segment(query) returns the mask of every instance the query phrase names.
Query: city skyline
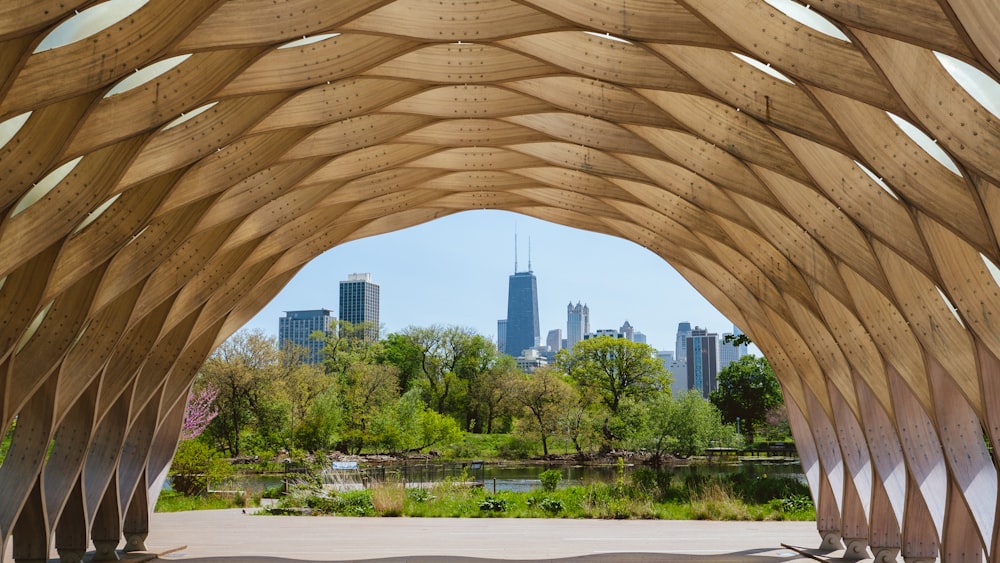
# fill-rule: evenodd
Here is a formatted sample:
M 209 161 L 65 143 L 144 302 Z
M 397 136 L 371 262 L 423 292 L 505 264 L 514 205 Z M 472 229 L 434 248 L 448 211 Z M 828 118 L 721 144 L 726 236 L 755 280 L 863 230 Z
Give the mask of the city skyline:
M 498 321 L 506 315 L 509 277 L 512 273 L 514 228 L 525 238 L 532 237 L 532 268 L 538 280 L 540 333 L 566 328 L 566 304 L 570 301 L 589 305 L 591 330 L 618 328 L 626 321 L 646 335 L 650 345 L 660 350 L 673 350 L 678 322 L 687 321 L 720 333 L 732 331 L 732 323 L 707 302 L 671 266 L 650 251 L 622 239 L 566 227 L 517 214 L 498 211 L 472 211 L 452 215 L 411 228 L 346 243 L 319 256 L 303 268 L 284 290 L 245 325 L 276 335 L 278 318 L 286 311 L 328 308 L 338 310 L 337 282 L 353 272 L 371 272 L 381 285 L 381 319 L 384 333 L 397 332 L 408 326 L 455 325 L 471 328 L 495 341 Z

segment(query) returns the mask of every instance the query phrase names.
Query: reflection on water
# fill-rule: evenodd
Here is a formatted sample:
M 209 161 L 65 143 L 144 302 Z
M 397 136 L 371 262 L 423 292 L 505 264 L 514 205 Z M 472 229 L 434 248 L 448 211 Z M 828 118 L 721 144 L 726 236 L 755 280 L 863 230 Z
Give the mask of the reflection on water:
M 548 469 L 555 469 L 562 472 L 563 477 L 559 484 L 559 488 L 600 483 L 613 483 L 619 478 L 617 465 L 547 465 L 509 464 L 502 463 L 486 466 L 484 484 L 487 489 L 492 491 L 495 478 L 497 491 L 527 491 L 542 487 L 537 474 Z M 722 474 L 739 472 L 742 464 L 713 464 L 673 465 L 656 467 L 626 464 L 623 469 L 626 482 L 633 472 L 641 468 L 656 472 L 673 474 L 681 476 L 694 471 L 710 474 Z M 793 477 L 805 481 L 800 464 L 796 463 L 768 464 L 764 470 L 768 475 Z
M 549 469 L 559 470 L 562 474 L 559 488 L 600 483 L 614 483 L 619 477 L 617 465 L 532 464 L 520 462 L 428 462 L 398 463 L 362 466 L 356 470 L 324 470 L 321 479 L 326 485 L 339 490 L 359 489 L 376 482 L 405 482 L 407 486 L 429 488 L 447 479 L 483 485 L 488 491 L 527 491 L 541 488 L 539 473 Z M 212 483 L 212 490 L 240 490 L 255 494 L 269 488 L 282 487 L 286 477 L 294 484 L 304 476 L 291 473 L 287 475 L 240 475 L 225 483 Z M 673 474 L 680 478 L 693 471 L 705 474 L 722 474 L 739 472 L 744 464 L 697 464 L 669 465 L 657 467 L 627 464 L 623 468 L 624 478 L 628 481 L 630 475 L 640 468 Z M 798 462 L 757 464 L 758 468 L 767 475 L 792 477 L 805 483 L 805 477 Z M 164 486 L 169 489 L 169 481 Z

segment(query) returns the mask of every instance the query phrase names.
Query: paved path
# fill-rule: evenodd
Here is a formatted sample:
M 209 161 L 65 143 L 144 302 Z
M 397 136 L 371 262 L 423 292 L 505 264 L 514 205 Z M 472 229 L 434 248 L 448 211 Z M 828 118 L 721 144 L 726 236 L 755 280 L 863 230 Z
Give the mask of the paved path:
M 394 561 L 435 561 L 445 556 L 513 560 L 539 560 L 600 555 L 602 561 L 624 561 L 623 553 L 643 554 L 631 561 L 744 561 L 748 555 L 759 554 L 752 561 L 792 561 L 800 557 L 780 544 L 816 547 L 820 541 L 814 522 L 787 522 L 622 521 L 606 520 L 293 517 L 245 515 L 239 510 L 154 514 L 153 531 L 146 545 L 155 552 L 185 544 L 186 548 L 162 558 L 182 561 L 203 558 L 264 555 L 299 560 L 348 561 L 368 559 L 388 559 Z
M 385 563 L 448 561 L 550 561 L 554 560 L 635 562 L 744 562 L 767 563 L 812 561 L 780 544 L 812 548 L 820 544 L 814 522 L 613 521 L 609 520 L 295 517 L 255 516 L 236 509 L 227 510 L 153 514 L 152 531 L 146 543 L 150 551 L 163 554 L 161 560 L 196 563 L 233 563 L 241 561 L 345 561 L 376 560 Z

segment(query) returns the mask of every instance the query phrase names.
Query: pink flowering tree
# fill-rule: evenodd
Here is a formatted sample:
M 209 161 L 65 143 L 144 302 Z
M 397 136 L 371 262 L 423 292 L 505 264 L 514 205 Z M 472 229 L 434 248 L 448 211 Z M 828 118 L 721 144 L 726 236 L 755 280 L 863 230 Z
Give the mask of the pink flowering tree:
M 200 435 L 211 421 L 218 415 L 218 410 L 214 403 L 219 391 L 214 385 L 207 385 L 197 392 L 189 392 L 181 434 L 181 440 L 190 440 Z

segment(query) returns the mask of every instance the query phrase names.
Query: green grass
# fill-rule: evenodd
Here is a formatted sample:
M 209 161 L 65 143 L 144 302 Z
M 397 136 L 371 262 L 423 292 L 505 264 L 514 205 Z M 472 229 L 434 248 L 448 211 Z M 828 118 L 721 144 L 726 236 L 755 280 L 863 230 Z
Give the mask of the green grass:
M 487 460 L 505 459 L 509 460 L 520 459 L 528 459 L 534 456 L 539 456 L 543 453 L 540 441 L 513 434 L 476 434 L 465 431 L 460 441 L 444 446 L 436 448 L 441 454 L 443 459 L 452 460 L 482 459 Z M 555 437 L 549 439 L 549 454 L 575 453 L 575 450 L 569 440 Z
M 155 512 L 179 512 L 184 511 L 236 508 L 244 506 L 242 500 L 231 497 L 214 496 L 186 496 L 181 493 L 173 491 L 162 491 L 157 500 L 155 508 Z
M 481 488 L 469 488 L 453 483 L 444 483 L 431 489 L 404 489 L 400 487 L 335 494 L 328 498 L 308 497 L 302 504 L 321 514 L 364 516 L 385 515 L 389 516 L 487 518 L 503 517 L 514 518 L 635 519 L 774 520 L 815 520 L 815 515 L 810 501 L 777 499 L 762 503 L 746 501 L 727 484 L 711 480 L 694 492 L 650 490 L 633 484 L 598 484 L 565 488 L 554 491 L 509 492 L 503 491 L 492 494 Z

